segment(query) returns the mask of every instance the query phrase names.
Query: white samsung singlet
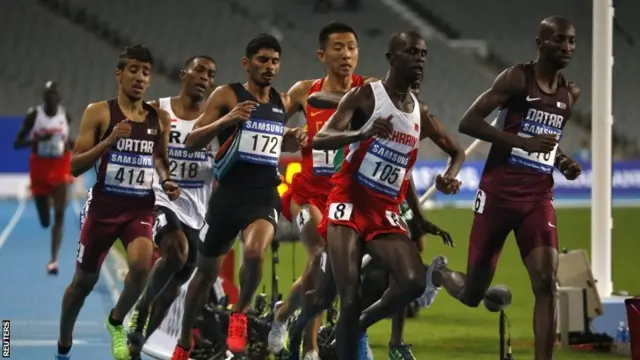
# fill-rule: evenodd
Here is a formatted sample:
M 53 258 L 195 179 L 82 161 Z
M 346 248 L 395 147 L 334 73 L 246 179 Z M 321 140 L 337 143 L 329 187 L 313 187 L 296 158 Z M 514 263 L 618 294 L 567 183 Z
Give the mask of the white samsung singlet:
M 173 211 L 181 222 L 194 229 L 200 229 L 203 225 L 208 201 L 212 188 L 214 177 L 213 167 L 215 154 L 219 147 L 217 139 L 213 140 L 205 149 L 189 152 L 184 149 L 184 144 L 196 121 L 178 119 L 172 110 L 170 97 L 159 99 L 159 108 L 168 112 L 171 118 L 171 129 L 168 147 L 168 153 L 170 164 L 170 176 L 173 181 L 180 186 L 182 191 L 180 197 L 174 201 L 169 200 L 158 182 L 153 185 L 156 199 L 155 204 L 169 208 Z
M 29 136 L 31 140 L 46 134 L 50 134 L 54 135 L 49 140 L 38 142 L 33 152 L 39 157 L 48 158 L 58 158 L 63 156 L 68 138 L 69 134 L 69 125 L 64 107 L 58 106 L 57 112 L 53 117 L 46 114 L 42 105 L 36 106 L 36 118 L 32 129 Z

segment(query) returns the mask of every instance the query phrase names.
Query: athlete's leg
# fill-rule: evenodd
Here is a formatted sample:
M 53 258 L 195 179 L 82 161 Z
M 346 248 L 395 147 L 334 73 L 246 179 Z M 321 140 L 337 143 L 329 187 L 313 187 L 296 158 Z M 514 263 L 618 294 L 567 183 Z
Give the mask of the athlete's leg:
M 337 323 L 336 332 L 337 360 L 352 360 L 357 358 L 359 339 L 361 334 L 358 324 L 358 320 L 361 309 L 359 289 L 360 285 L 360 270 L 363 252 L 363 243 L 355 229 L 341 225 L 329 224 L 327 236 L 329 256 L 334 274 L 341 274 L 335 278 L 340 301 L 340 316 Z
M 443 263 L 432 265 L 429 270 L 433 272 L 432 278 L 427 280 L 429 286 L 444 287 L 450 295 L 454 297 L 467 306 L 476 307 L 480 304 L 493 278 L 497 262 L 505 241 L 508 235 L 520 220 L 520 214 L 508 208 L 503 208 L 498 205 L 491 205 L 489 198 L 487 203 L 477 209 L 474 218 L 469 240 L 468 258 L 466 275 L 460 272 L 452 271 L 445 267 Z
M 49 270 L 50 272 L 57 273 L 57 263 L 58 255 L 62 239 L 64 222 L 64 218 L 68 200 L 68 184 L 63 182 L 54 187 L 51 194 L 53 204 L 54 216 L 51 238 L 51 256 Z
M 162 257 L 156 261 L 147 281 L 146 287 L 142 295 L 136 306 L 137 315 L 136 320 L 136 332 L 142 333 L 148 318 L 151 304 L 156 298 L 167 286 L 171 281 L 175 274 L 183 268 L 187 261 L 188 254 L 190 250 L 187 238 L 182 225 L 174 213 L 170 210 L 159 206 L 156 210 L 156 215 L 154 224 L 155 230 L 156 243 L 160 246 Z
M 99 270 L 106 254 L 117 236 L 118 227 L 102 225 L 94 221 L 89 214 L 82 227 L 79 239 L 76 257 L 76 269 L 71 282 L 67 287 L 63 295 L 60 318 L 58 346 L 58 351 L 61 355 L 69 353 L 72 343 L 73 331 L 77 317 L 84 303 L 85 299 L 92 291 L 99 278 Z
M 51 204 L 51 199 L 49 194 L 38 194 L 34 196 L 34 200 L 40 223 L 43 228 L 47 228 L 50 226 L 51 218 L 50 212 Z
M 297 279 L 290 291 L 290 295 L 282 304 L 276 313 L 272 328 L 269 334 L 269 350 L 275 353 L 279 351 L 283 348 L 286 329 L 286 320 L 299 308 L 304 296 L 304 292 L 314 290 L 317 285 L 313 275 L 313 265 L 316 258 L 322 254 L 324 246 L 324 241 L 318 233 L 317 226 L 320 222 L 322 218 L 322 213 L 316 206 L 312 205 L 307 206 L 303 209 L 292 199 L 290 209 L 293 218 L 300 227 L 300 239 L 307 251 L 307 261 L 301 277 Z M 304 352 L 317 350 L 317 335 L 320 324 L 320 317 L 309 325 L 306 332 Z
M 404 307 L 399 310 L 393 315 L 391 323 L 391 332 L 389 345 L 390 347 L 399 346 L 404 343 L 403 335 L 404 327 L 406 319 L 406 308 Z
M 387 269 L 394 280 L 378 301 L 362 312 L 360 319 L 360 328 L 364 331 L 370 326 L 402 309 L 409 303 L 421 295 L 425 288 L 426 284 L 424 273 L 424 266 L 420 257 L 418 249 L 405 234 L 385 234 L 366 242 L 367 250 L 377 264 Z
M 145 339 L 148 339 L 161 324 L 173 303 L 179 295 L 181 287 L 185 282 L 172 278 L 163 291 L 157 295 L 151 305 L 146 328 L 144 328 Z
M 517 229 L 515 233 L 521 255 L 529 274 L 535 299 L 534 314 L 535 360 L 546 360 L 552 358 L 555 341 L 556 317 L 556 282 L 558 262 L 556 218 L 554 209 L 550 201 L 546 200 L 532 206 L 531 210 Z

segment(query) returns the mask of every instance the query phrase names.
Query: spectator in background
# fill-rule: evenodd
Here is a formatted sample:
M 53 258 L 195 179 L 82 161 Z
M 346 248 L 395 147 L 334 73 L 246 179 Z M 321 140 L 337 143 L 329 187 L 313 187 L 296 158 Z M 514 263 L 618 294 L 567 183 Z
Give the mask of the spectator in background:
M 590 162 L 591 160 L 591 154 L 590 143 L 588 139 L 583 139 L 580 143 L 580 147 L 577 149 L 573 155 L 573 158 L 579 162 Z

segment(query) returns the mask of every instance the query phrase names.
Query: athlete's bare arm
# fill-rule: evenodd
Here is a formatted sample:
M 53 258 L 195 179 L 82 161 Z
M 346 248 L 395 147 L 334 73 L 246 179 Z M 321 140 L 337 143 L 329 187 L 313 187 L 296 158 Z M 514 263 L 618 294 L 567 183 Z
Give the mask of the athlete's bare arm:
M 494 110 L 504 103 L 511 97 L 518 94 L 522 94 L 525 91 L 526 83 L 525 73 L 519 68 L 513 67 L 502 72 L 495 80 L 492 87 L 479 96 L 463 116 L 458 128 L 459 132 L 488 142 L 513 147 L 523 148 L 523 138 L 511 133 L 501 131 L 490 125 L 485 120 Z
M 226 85 L 217 88 L 213 91 L 206 102 L 204 112 L 197 120 L 192 131 L 186 139 L 185 148 L 190 151 L 201 149 L 211 142 L 221 131 L 240 122 L 248 120 L 250 113 L 254 110 L 258 103 L 251 101 L 246 101 L 238 104 L 236 95 L 230 86 Z
M 313 83 L 313 80 L 303 80 L 299 81 L 292 86 L 287 93 L 281 93 L 281 96 L 286 109 L 287 119 L 289 119 L 298 112 L 300 111 L 304 112 L 307 104 L 307 97 Z
M 564 175 L 566 179 L 570 180 L 574 180 L 581 175 L 581 168 L 579 164 L 573 159 L 567 155 L 558 147 L 554 165 Z M 570 107 L 574 107 L 580 96 L 580 89 L 573 83 L 569 83 L 570 103 Z
M 109 109 L 107 103 L 103 102 L 93 103 L 86 108 L 83 114 L 80 125 L 78 134 L 75 141 L 71 163 L 71 174 L 76 177 L 90 169 L 111 145 L 114 140 L 109 137 L 96 144 L 96 134 L 99 134 L 101 138 L 109 125 Z
M 35 108 L 30 108 L 27 113 L 24 119 L 21 127 L 14 141 L 14 148 L 19 149 L 29 147 L 38 141 L 37 139 L 29 139 L 29 134 L 33 128 L 37 116 L 37 112 Z
M 569 108 L 573 108 L 580 97 L 581 92 L 579 87 L 575 83 L 571 82 L 567 85 L 569 86 L 570 101 Z M 570 157 L 564 153 L 558 145 L 555 162 L 555 167 L 560 168 L 559 164 L 564 160 Z
M 350 90 L 339 103 L 336 111 L 323 126 L 313 139 L 313 148 L 319 150 L 331 150 L 338 149 L 349 144 L 365 139 L 365 129 L 349 130 L 353 118 L 359 116 L 365 118 L 369 118 L 365 114 L 370 114 L 373 110 L 373 92 L 370 86 L 364 86 L 356 88 Z
M 455 178 L 458 174 L 462 165 L 465 160 L 466 156 L 464 151 L 460 145 L 446 130 L 446 129 L 440 120 L 434 115 L 428 112 L 428 107 L 424 104 L 420 103 L 421 117 L 421 132 L 420 136 L 421 140 L 428 138 L 432 140 L 439 148 L 450 156 L 450 161 L 444 175 L 446 177 L 450 177 Z
M 168 150 L 169 139 L 171 127 L 171 120 L 170 115 L 165 111 L 160 109 L 156 109 L 161 129 L 161 133 L 158 138 L 159 142 L 156 147 L 155 162 L 155 169 L 158 174 L 160 181 L 166 180 L 170 178 Z

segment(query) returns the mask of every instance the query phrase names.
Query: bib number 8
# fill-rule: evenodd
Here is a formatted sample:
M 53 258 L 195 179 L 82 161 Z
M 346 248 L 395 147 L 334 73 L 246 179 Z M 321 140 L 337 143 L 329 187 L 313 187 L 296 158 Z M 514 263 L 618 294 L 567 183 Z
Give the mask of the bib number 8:
M 333 220 L 342 221 L 346 221 L 350 220 L 352 213 L 353 208 L 353 204 L 347 203 L 332 203 L 329 207 L 329 219 Z

